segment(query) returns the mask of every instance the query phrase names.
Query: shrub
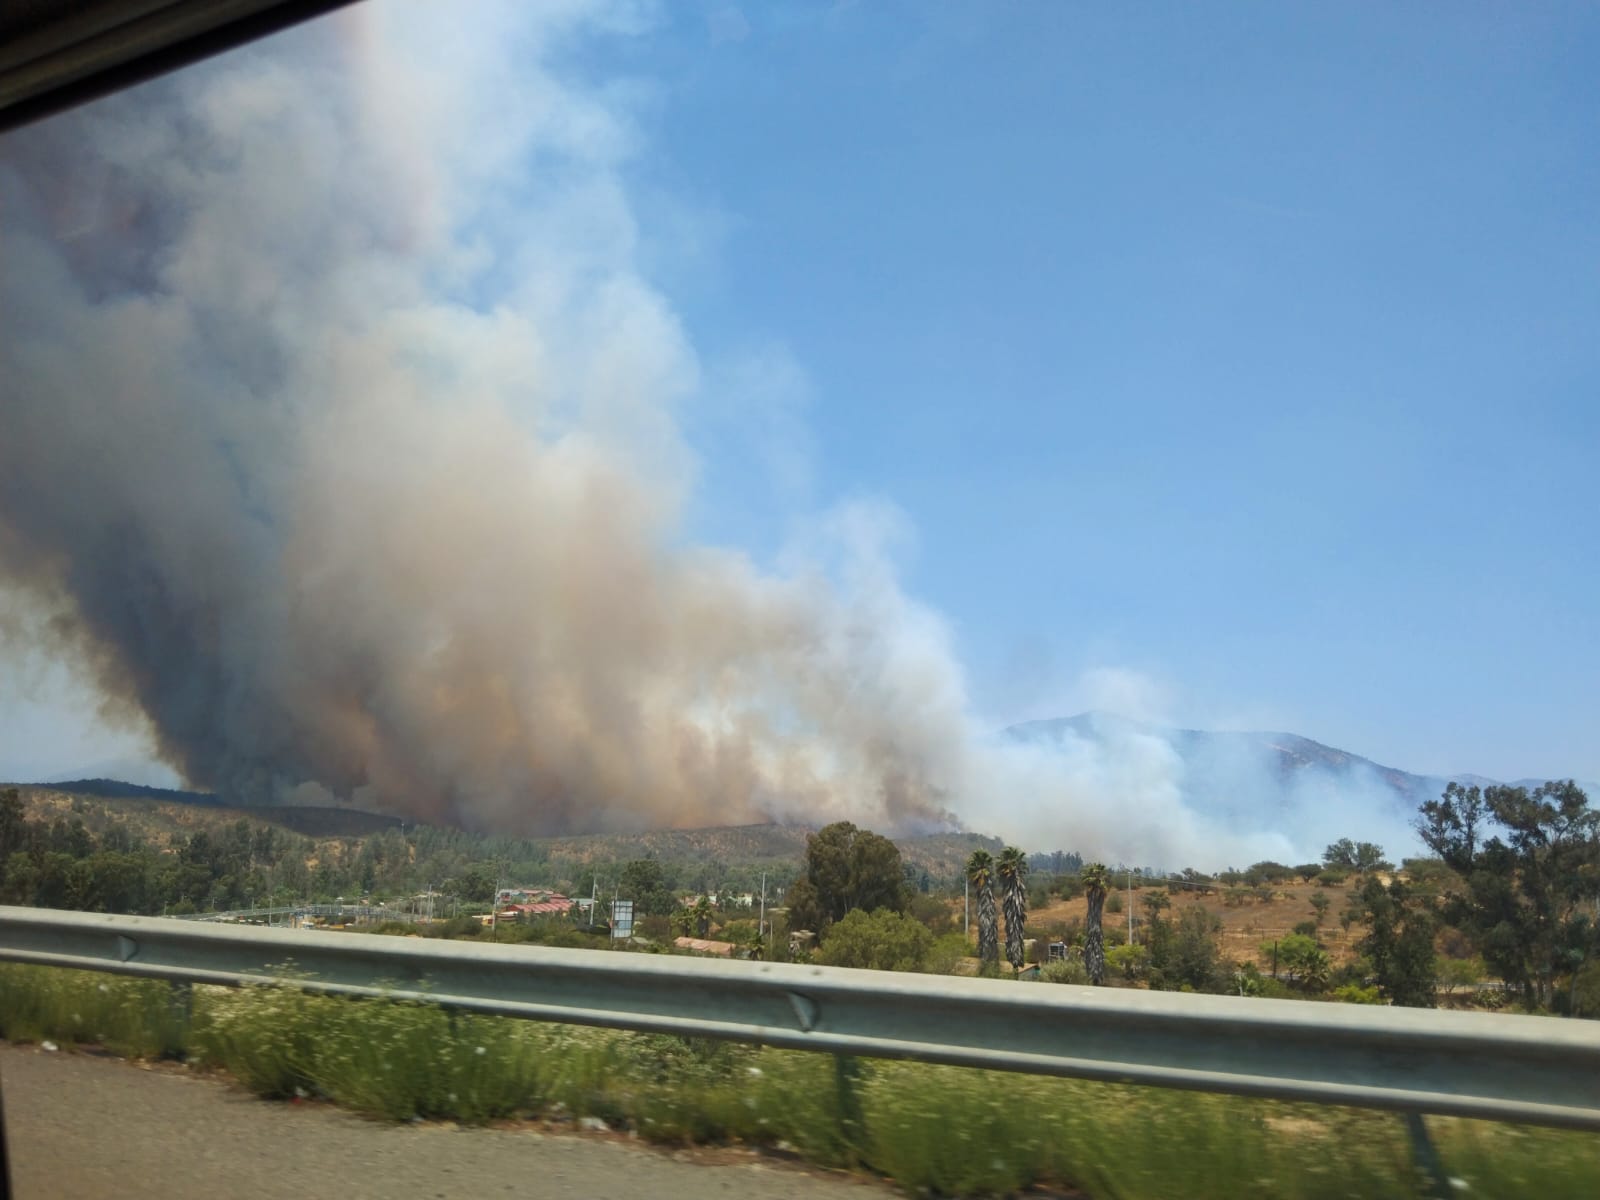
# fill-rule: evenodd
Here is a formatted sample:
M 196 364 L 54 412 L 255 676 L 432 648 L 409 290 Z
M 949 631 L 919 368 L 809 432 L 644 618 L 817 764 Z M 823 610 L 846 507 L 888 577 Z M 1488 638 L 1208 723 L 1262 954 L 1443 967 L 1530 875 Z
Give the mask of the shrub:
M 1486 968 L 1482 960 L 1475 958 L 1449 959 L 1449 958 L 1438 959 L 1436 965 L 1436 984 L 1439 990 L 1448 995 L 1461 988 L 1473 988 L 1485 978 Z
M 1147 947 L 1136 944 L 1126 944 L 1114 947 L 1107 952 L 1107 964 L 1110 969 L 1119 973 L 1127 980 L 1135 980 L 1143 973 L 1149 957 Z
M 1085 889 L 1081 879 L 1075 876 L 1058 876 L 1051 883 L 1049 890 L 1052 894 L 1056 894 L 1065 900 L 1071 900 L 1083 894 Z
M 1334 989 L 1330 994 L 1334 1000 L 1345 1003 L 1368 1005 L 1380 1005 L 1384 1003 L 1376 986 L 1364 987 L 1354 984 L 1348 984 Z
M 923 924 L 935 937 L 959 931 L 960 917 L 944 899 L 935 896 L 918 894 L 911 898 L 910 913 L 913 918 Z
M 1090 983 L 1087 971 L 1081 959 L 1074 957 L 1054 960 L 1042 967 L 1038 978 L 1043 982 L 1062 984 L 1086 985 Z
M 913 919 L 887 909 L 880 909 L 870 914 L 856 908 L 831 926 L 817 960 L 826 965 L 887 970 L 913 971 L 921 967 L 933 944 L 933 936 L 925 926 Z
M 265 1098 L 281 1098 L 318 1093 L 317 1055 L 341 1001 L 289 987 L 262 985 L 235 990 L 208 990 L 204 1004 L 197 1006 L 193 1043 L 200 1060 L 226 1068 L 250 1090 Z
M 973 952 L 966 937 L 959 933 L 947 933 L 933 941 L 923 959 L 921 969 L 924 973 L 946 975 L 953 973 L 957 964 Z

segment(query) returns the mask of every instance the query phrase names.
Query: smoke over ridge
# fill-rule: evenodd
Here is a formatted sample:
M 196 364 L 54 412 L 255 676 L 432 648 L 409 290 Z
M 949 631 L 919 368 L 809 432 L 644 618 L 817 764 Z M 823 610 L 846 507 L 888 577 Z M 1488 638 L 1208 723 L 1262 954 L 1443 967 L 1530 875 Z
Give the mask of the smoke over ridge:
M 770 574 L 735 552 L 684 544 L 680 520 L 696 471 L 673 409 L 696 385 L 698 364 L 672 311 L 643 275 L 624 179 L 630 125 L 604 88 L 579 86 L 555 69 L 568 42 L 598 31 L 627 35 L 629 21 L 580 4 L 475 9 L 471 34 L 432 5 L 370 5 L 0 142 L 0 587 L 0 630 L 80 661 L 109 707 L 146 717 L 159 754 L 193 784 L 252 801 L 333 797 L 480 828 L 527 832 L 843 817 L 902 832 L 968 821 L 1018 839 L 1155 863 L 1292 854 L 1283 836 L 1215 830 L 1187 806 L 1170 752 L 1154 742 L 1077 760 L 979 734 L 944 623 L 901 592 L 885 549 L 897 533 L 892 513 L 864 505 L 833 511 L 803 566 Z

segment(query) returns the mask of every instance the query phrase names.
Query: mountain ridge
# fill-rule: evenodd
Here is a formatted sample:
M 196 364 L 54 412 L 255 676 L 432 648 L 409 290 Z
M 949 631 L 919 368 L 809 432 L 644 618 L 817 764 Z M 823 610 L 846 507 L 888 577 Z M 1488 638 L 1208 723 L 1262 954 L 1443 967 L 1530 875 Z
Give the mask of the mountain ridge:
M 1002 734 L 1031 741 L 1069 729 L 1080 736 L 1103 738 L 1109 728 L 1171 739 L 1181 745 L 1210 740 L 1252 743 L 1278 751 L 1290 760 L 1318 761 L 1334 765 L 1358 765 L 1370 768 L 1409 794 L 1429 790 L 1436 797 L 1448 783 L 1456 782 L 1466 786 L 1508 786 L 1534 788 L 1549 780 L 1568 779 L 1569 775 L 1534 776 L 1505 781 L 1467 771 L 1443 775 L 1415 773 L 1285 730 L 1203 730 L 1153 724 L 1102 710 L 1089 710 L 1067 717 L 1018 722 L 1002 730 Z M 1588 793 L 1600 792 L 1600 782 L 1577 780 Z

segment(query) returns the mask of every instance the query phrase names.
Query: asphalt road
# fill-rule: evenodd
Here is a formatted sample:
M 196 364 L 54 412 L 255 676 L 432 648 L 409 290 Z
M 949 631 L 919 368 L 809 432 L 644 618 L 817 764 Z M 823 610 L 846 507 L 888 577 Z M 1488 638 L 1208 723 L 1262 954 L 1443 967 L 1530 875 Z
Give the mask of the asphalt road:
M 605 1197 L 674 1200 L 713 1200 L 724 1195 L 742 1200 L 878 1200 L 896 1194 L 874 1183 L 817 1175 L 741 1151 L 671 1154 L 611 1136 L 577 1136 L 534 1131 L 381 1124 L 323 1106 L 263 1102 L 231 1084 L 166 1065 L 144 1066 L 88 1055 L 0 1045 L 0 1084 L 13 1195 L 20 1200 L 64 1197 L 74 1200 L 216 1200 L 220 1197 L 355 1200 L 430 1200 L 516 1196 L 524 1200 L 594 1200 Z

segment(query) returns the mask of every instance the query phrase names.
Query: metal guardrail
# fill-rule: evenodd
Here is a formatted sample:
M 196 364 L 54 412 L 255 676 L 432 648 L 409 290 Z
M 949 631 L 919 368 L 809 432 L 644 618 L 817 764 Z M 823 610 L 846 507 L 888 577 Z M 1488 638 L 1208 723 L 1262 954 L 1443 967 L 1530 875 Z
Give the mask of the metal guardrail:
M 1531 1017 L 1190 995 L 877 972 L 791 964 L 727 961 L 343 933 L 314 939 L 292 931 L 0 906 L 0 959 L 231 987 L 270 979 L 288 969 L 310 974 L 295 984 L 341 995 L 428 1000 L 461 1010 L 606 1027 L 730 1039 L 800 1049 L 1287 1099 L 1600 1130 L 1600 1023 Z

